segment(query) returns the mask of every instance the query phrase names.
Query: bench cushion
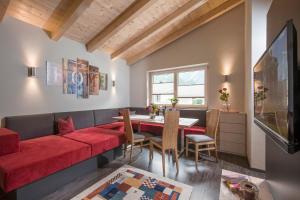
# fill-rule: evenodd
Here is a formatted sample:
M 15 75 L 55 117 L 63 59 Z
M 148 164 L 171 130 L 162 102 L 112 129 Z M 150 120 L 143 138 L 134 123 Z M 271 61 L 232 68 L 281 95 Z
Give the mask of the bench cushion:
M 20 141 L 20 152 L 5 155 L 0 157 L 0 187 L 6 192 L 8 192 L 23 186 L 44 177 L 66 168 L 74 164 L 91 157 L 91 150 L 90 146 L 83 143 L 78 142 L 58 136 L 52 135 L 24 141 Z
M 92 127 L 94 128 L 89 128 L 78 130 L 68 134 L 63 135 L 63 138 L 64 137 L 87 144 L 91 145 L 92 151 L 92 156 L 94 156 L 100 154 L 118 147 L 125 142 L 125 136 L 124 132 L 113 130 L 100 128 Z
M 124 122 L 114 122 L 110 123 L 101 125 L 98 125 L 97 128 L 99 128 L 110 129 L 124 132 L 125 130 L 124 126 Z
M 19 136 L 17 133 L 10 130 L 4 128 L 0 128 L 0 156 L 12 153 L 14 153 L 19 151 Z

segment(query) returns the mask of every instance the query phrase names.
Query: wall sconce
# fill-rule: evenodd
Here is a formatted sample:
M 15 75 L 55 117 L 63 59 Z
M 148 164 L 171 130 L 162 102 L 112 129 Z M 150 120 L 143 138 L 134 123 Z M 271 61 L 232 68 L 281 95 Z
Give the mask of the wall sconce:
M 28 77 L 36 77 L 36 67 L 29 66 L 27 67 L 28 73 Z
M 224 82 L 229 82 L 229 75 L 224 75 Z
M 114 79 L 112 82 L 112 86 L 115 87 L 116 84 Z

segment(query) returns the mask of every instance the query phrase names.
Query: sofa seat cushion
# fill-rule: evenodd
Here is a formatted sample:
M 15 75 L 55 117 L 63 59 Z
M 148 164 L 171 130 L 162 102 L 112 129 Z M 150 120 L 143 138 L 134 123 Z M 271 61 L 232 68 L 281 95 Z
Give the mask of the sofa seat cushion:
M 23 186 L 41 178 L 45 177 L 56 172 L 69 167 L 74 164 L 91 157 L 91 149 L 89 145 L 58 136 L 53 135 L 22 141 L 20 143 L 20 152 L 5 155 L 0 157 L 0 184 L 2 189 L 6 192 L 8 192 Z
M 147 123 L 141 123 L 141 132 L 147 132 L 152 134 L 156 136 L 161 136 L 163 131 L 163 126 L 165 125 L 161 124 Z
M 92 156 L 94 156 L 113 149 L 119 146 L 125 142 L 125 133 L 120 131 L 113 130 L 100 128 L 92 127 L 94 128 L 89 128 L 78 130 L 68 134 L 62 136 L 71 139 L 91 145 L 92 151 Z
M 0 128 L 0 156 L 1 156 L 12 153 L 19 152 L 19 137 L 18 133 L 15 132 L 5 128 Z
M 110 129 L 124 132 L 125 128 L 124 127 L 124 122 L 113 122 L 111 123 L 105 124 L 96 126 L 97 128 Z

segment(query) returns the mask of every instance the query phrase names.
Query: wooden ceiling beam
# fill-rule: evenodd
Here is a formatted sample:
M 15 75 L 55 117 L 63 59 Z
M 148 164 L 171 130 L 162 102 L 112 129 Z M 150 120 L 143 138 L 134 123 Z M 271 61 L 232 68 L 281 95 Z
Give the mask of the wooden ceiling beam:
M 226 2 L 211 10 L 205 14 L 192 21 L 188 24 L 182 27 L 169 35 L 156 43 L 148 48 L 148 49 L 143 50 L 139 53 L 131 57 L 126 59 L 128 64 L 131 65 L 135 63 L 145 57 L 149 55 L 167 45 L 181 37 L 185 35 L 199 27 L 207 23 L 220 16 L 244 2 L 244 0 L 228 0 Z M 197 10 L 193 11 L 196 12 Z
M 202 5 L 208 1 L 206 0 L 192 0 L 190 1 L 189 1 L 169 15 L 162 20 L 159 21 L 155 24 L 133 39 L 114 52 L 111 54 L 112 59 L 117 58 L 115 57 L 120 57 L 133 46 L 144 40 L 146 38 L 156 33 L 160 30 L 169 25 L 175 21 L 179 18 L 184 16 Z
M 0 24 L 4 18 L 6 14 L 11 0 L 1 0 L 0 3 Z
M 60 4 L 58 5 L 54 11 L 51 16 L 45 24 L 44 27 L 48 27 L 49 23 L 53 23 L 55 15 L 56 16 L 58 12 L 59 14 L 59 9 L 61 9 L 62 5 L 67 3 L 70 4 L 66 7 L 69 8 L 66 10 L 62 19 L 55 29 L 56 30 L 52 30 L 49 32 L 49 30 L 44 30 L 49 33 L 49 34 L 50 38 L 56 41 L 60 39 L 64 34 L 74 23 L 81 15 L 90 5 L 94 0 L 72 0 L 64 1 L 66 0 L 61 0 Z
M 89 52 L 91 52 L 95 50 L 105 43 L 107 40 L 120 30 L 130 21 L 137 16 L 156 2 L 156 0 L 137 0 L 133 3 L 123 12 L 115 19 L 109 24 L 93 38 L 88 42 L 87 41 L 86 47 Z

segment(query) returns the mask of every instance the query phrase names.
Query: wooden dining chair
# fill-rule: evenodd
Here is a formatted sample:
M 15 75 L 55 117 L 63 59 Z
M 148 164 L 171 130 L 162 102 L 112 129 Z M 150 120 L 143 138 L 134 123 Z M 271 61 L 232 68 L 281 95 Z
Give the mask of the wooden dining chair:
M 169 111 L 165 113 L 164 125 L 163 130 L 162 137 L 154 137 L 150 138 L 150 148 L 149 159 L 152 160 L 153 158 L 153 151 L 154 147 L 155 147 L 159 148 L 162 152 L 162 158 L 163 176 L 165 176 L 165 154 L 167 150 L 170 152 L 170 150 L 173 151 L 173 156 L 174 154 L 176 164 L 177 172 L 178 174 L 179 168 L 178 159 L 177 142 L 179 123 L 179 111 Z
M 208 151 L 210 157 L 210 151 L 214 150 L 215 151 L 215 155 L 216 161 L 218 161 L 217 144 L 217 137 L 218 127 L 219 123 L 220 111 L 216 109 L 211 109 L 213 110 L 208 110 L 206 114 L 206 134 L 204 135 L 200 135 L 190 134 L 186 136 L 186 157 L 188 157 L 188 152 L 190 151 L 195 153 L 195 158 L 196 168 L 197 166 L 199 152 L 204 151 Z M 190 149 L 189 147 L 190 143 L 194 145 L 195 149 Z
M 130 113 L 129 109 L 125 109 L 121 111 L 121 115 L 122 113 L 125 129 L 125 133 L 126 139 L 124 149 L 124 159 L 126 156 L 126 152 L 128 148 L 128 145 L 130 145 L 130 163 L 132 160 L 132 155 L 133 147 L 139 145 L 142 152 L 142 147 L 145 146 L 149 146 L 149 141 L 152 135 L 148 133 L 144 133 L 140 132 L 138 133 L 134 133 L 132 126 L 132 124 L 130 118 Z

